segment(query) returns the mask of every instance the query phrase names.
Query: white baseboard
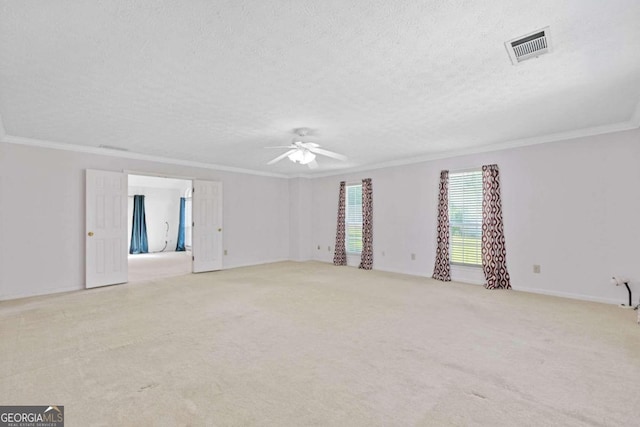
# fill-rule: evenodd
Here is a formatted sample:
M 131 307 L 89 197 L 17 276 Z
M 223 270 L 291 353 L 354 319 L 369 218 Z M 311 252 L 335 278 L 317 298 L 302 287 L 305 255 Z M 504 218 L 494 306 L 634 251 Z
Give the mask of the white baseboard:
M 40 290 L 33 292 L 16 294 L 0 295 L 0 301 L 6 301 L 24 298 L 56 294 L 73 291 L 85 290 L 85 286 L 81 286 L 77 287 L 70 287 L 50 289 Z M 286 258 L 277 258 L 279 259 L 266 260 L 254 262 L 229 265 L 223 266 L 223 269 L 227 269 L 245 267 L 279 262 L 290 261 Z M 126 286 L 126 283 L 122 284 Z
M 615 299 L 565 292 L 536 288 L 529 288 L 513 287 L 514 291 L 546 295 L 559 297 L 586 301 L 595 302 L 618 305 L 624 301 L 621 299 Z M 36 293 L 0 295 L 0 301 L 6 301 L 24 298 L 55 294 L 73 291 L 85 290 L 85 287 L 67 287 L 63 288 L 50 289 L 34 292 Z M 256 261 L 249 263 L 243 263 L 223 266 L 223 269 L 229 269 L 254 266 L 273 263 L 290 261 L 297 262 L 306 262 L 310 261 L 331 264 L 331 262 L 315 259 L 301 261 L 284 258 L 279 258 L 268 260 Z M 386 272 L 409 275 L 416 277 L 424 277 L 428 278 L 431 276 L 417 274 L 413 274 L 393 269 L 383 269 L 373 268 L 377 271 Z M 456 280 L 457 282 L 477 285 L 480 283 L 472 283 Z
M 42 296 L 68 292 L 75 291 L 84 290 L 84 287 L 80 286 L 81 287 L 70 287 L 50 289 L 45 290 L 37 291 L 33 293 L 24 293 L 4 295 L 0 295 L 0 301 L 6 301 L 24 298 Z
M 528 288 L 514 287 L 513 290 L 521 292 L 525 292 L 546 295 L 559 297 L 600 303 L 613 304 L 617 305 L 625 301 L 622 299 L 614 299 L 599 297 L 573 293 L 557 291 L 535 288 Z
M 377 268 L 374 266 L 373 270 L 377 271 L 393 273 L 407 275 L 411 276 L 418 277 L 430 278 L 432 276 L 423 274 L 415 273 L 410 273 L 405 271 L 401 271 L 397 269 L 381 268 Z
M 626 301 L 620 299 L 613 299 L 566 292 L 557 291 L 535 288 L 530 288 L 514 287 L 513 291 L 524 292 L 553 296 L 586 301 L 595 302 L 618 305 Z M 417 277 L 432 277 L 429 275 L 425 275 L 406 273 L 408 272 L 392 269 L 379 269 L 374 266 L 374 270 L 379 271 L 401 274 L 409 275 Z M 455 282 L 476 285 L 483 285 L 483 283 L 469 280 L 468 281 L 462 280 L 461 281 L 459 276 Z M 322 260 L 314 260 L 320 262 L 326 262 Z M 460 268 L 460 266 L 456 266 L 455 267 Z
M 250 262 L 251 263 L 242 263 L 227 265 L 223 265 L 223 270 L 237 268 L 254 266 L 268 264 L 273 263 L 291 261 L 295 261 L 288 258 L 278 258 L 276 259 L 266 260 Z
M 314 261 L 314 259 L 309 257 L 296 258 L 290 257 L 287 260 L 287 261 L 302 262 Z

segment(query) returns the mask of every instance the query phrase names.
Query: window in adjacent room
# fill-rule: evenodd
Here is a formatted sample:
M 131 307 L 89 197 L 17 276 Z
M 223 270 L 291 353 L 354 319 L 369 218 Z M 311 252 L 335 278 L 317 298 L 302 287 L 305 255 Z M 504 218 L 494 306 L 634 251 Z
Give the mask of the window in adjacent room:
M 362 249 L 362 185 L 346 185 L 346 209 L 345 213 L 346 241 L 346 249 L 347 253 L 355 253 L 360 254 Z
M 472 171 L 452 172 L 449 176 L 449 211 L 450 233 L 450 260 L 452 264 L 482 266 L 481 246 L 482 226 L 482 203 L 483 195 L 482 170 L 470 170 Z

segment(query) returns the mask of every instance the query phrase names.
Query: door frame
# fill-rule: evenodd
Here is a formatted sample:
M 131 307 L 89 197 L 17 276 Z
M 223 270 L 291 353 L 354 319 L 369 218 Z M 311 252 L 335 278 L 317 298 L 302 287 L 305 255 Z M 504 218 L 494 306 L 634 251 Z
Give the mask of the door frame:
M 173 179 L 186 180 L 191 181 L 192 190 L 194 186 L 194 181 L 218 182 L 222 185 L 223 184 L 222 180 L 218 180 L 214 181 L 206 179 L 199 179 L 192 176 L 184 176 L 153 172 L 134 170 L 123 169 L 123 173 L 128 176 L 133 175 L 147 176 L 159 178 Z M 191 274 L 194 274 L 194 267 L 193 244 L 194 241 L 197 236 L 197 228 L 192 227 L 192 251 L 191 270 Z M 220 269 L 224 269 L 223 256 L 222 258 L 223 252 L 221 255 Z M 221 196 L 220 202 L 222 207 L 223 200 Z M 193 208 L 191 220 L 193 224 Z M 223 215 L 223 211 L 221 207 L 221 215 Z M 195 197 L 192 193 L 192 200 Z M 223 220 L 222 216 L 220 220 Z
M 173 179 L 189 181 L 191 182 L 191 187 L 193 190 L 193 183 L 195 178 L 191 177 L 174 175 L 162 174 L 150 172 L 145 172 L 126 170 L 122 171 L 128 176 L 135 175 L 152 177 L 156 178 Z M 193 258 L 192 256 L 191 273 L 193 273 Z M 191 220 L 193 222 L 193 212 Z M 192 240 L 193 238 L 193 229 L 192 231 Z M 130 239 L 130 236 L 127 238 Z

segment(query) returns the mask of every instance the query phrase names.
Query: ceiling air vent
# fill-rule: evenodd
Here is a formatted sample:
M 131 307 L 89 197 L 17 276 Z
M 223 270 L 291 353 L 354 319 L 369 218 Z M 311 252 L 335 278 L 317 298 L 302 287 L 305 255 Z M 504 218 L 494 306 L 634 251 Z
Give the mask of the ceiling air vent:
M 514 65 L 526 60 L 537 57 L 550 51 L 550 42 L 549 27 L 544 28 L 509 41 L 505 42 L 505 46 L 511 60 Z

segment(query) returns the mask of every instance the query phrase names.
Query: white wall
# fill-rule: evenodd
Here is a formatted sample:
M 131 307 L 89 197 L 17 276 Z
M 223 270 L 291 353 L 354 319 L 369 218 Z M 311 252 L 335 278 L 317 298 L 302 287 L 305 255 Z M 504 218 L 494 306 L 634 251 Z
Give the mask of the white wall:
M 374 226 L 374 268 L 423 276 L 432 275 L 435 250 L 438 178 L 441 169 L 465 169 L 492 163 L 500 165 L 508 265 L 514 288 L 518 289 L 616 303 L 626 302 L 626 290 L 608 285 L 612 274 L 631 277 L 636 302 L 640 291 L 640 222 L 640 129 L 567 141 L 432 161 L 423 163 L 314 179 L 283 179 L 249 175 L 0 143 L 0 299 L 84 288 L 84 172 L 86 168 L 117 171 L 128 170 L 222 181 L 224 186 L 224 246 L 228 253 L 224 260 L 224 268 L 290 259 L 332 262 L 339 181 L 356 182 L 365 177 L 373 178 Z M 453 274 L 454 279 L 475 282 L 480 275 L 457 270 Z M 541 264 L 541 274 L 533 274 L 532 264 Z
M 325 249 L 334 245 L 339 181 L 356 182 L 367 177 L 373 178 L 374 228 L 374 268 L 431 277 L 434 263 L 439 172 L 443 169 L 456 170 L 478 167 L 484 164 L 496 163 L 500 166 L 508 268 L 515 289 L 617 303 L 626 302 L 626 290 L 609 285 L 609 279 L 613 274 L 631 277 L 635 303 L 640 293 L 640 164 L 640 129 L 573 140 L 432 161 L 423 163 L 322 178 L 313 181 L 313 234 L 307 246 L 314 248 L 314 259 L 331 263 L 333 254 Z M 467 271 L 456 270 L 452 274 L 454 280 L 475 281 L 475 276 Z M 532 264 L 541 264 L 541 274 L 533 274 Z M 416 253 L 416 261 L 411 260 L 410 253 Z
M 228 253 L 223 260 L 224 269 L 289 259 L 289 185 L 286 179 L 201 169 L 136 160 L 79 153 L 11 144 L 0 143 L 0 197 L 2 217 L 0 223 L 0 299 L 4 299 L 84 288 L 85 228 L 85 168 L 118 171 L 129 170 L 223 182 L 223 244 Z
M 289 229 L 290 247 L 290 259 L 297 261 L 307 261 L 311 259 L 313 253 L 309 243 L 311 238 L 312 230 L 313 225 L 311 221 L 312 213 L 311 209 L 312 193 L 312 189 L 311 180 L 304 178 L 294 178 L 289 180 L 290 214 L 290 225 Z
M 5 166 L 4 157 L 5 153 L 4 152 L 5 145 L 0 141 L 0 290 L 4 289 L 5 277 L 7 274 L 8 269 L 7 265 L 10 253 L 10 244 L 5 239 L 5 235 L 4 230 L 7 226 L 7 218 L 4 212 L 8 205 L 9 201 L 4 189 L 6 180 L 3 171 Z M 2 132 L 1 120 L 0 122 L 0 138 L 2 137 L 1 130 Z

